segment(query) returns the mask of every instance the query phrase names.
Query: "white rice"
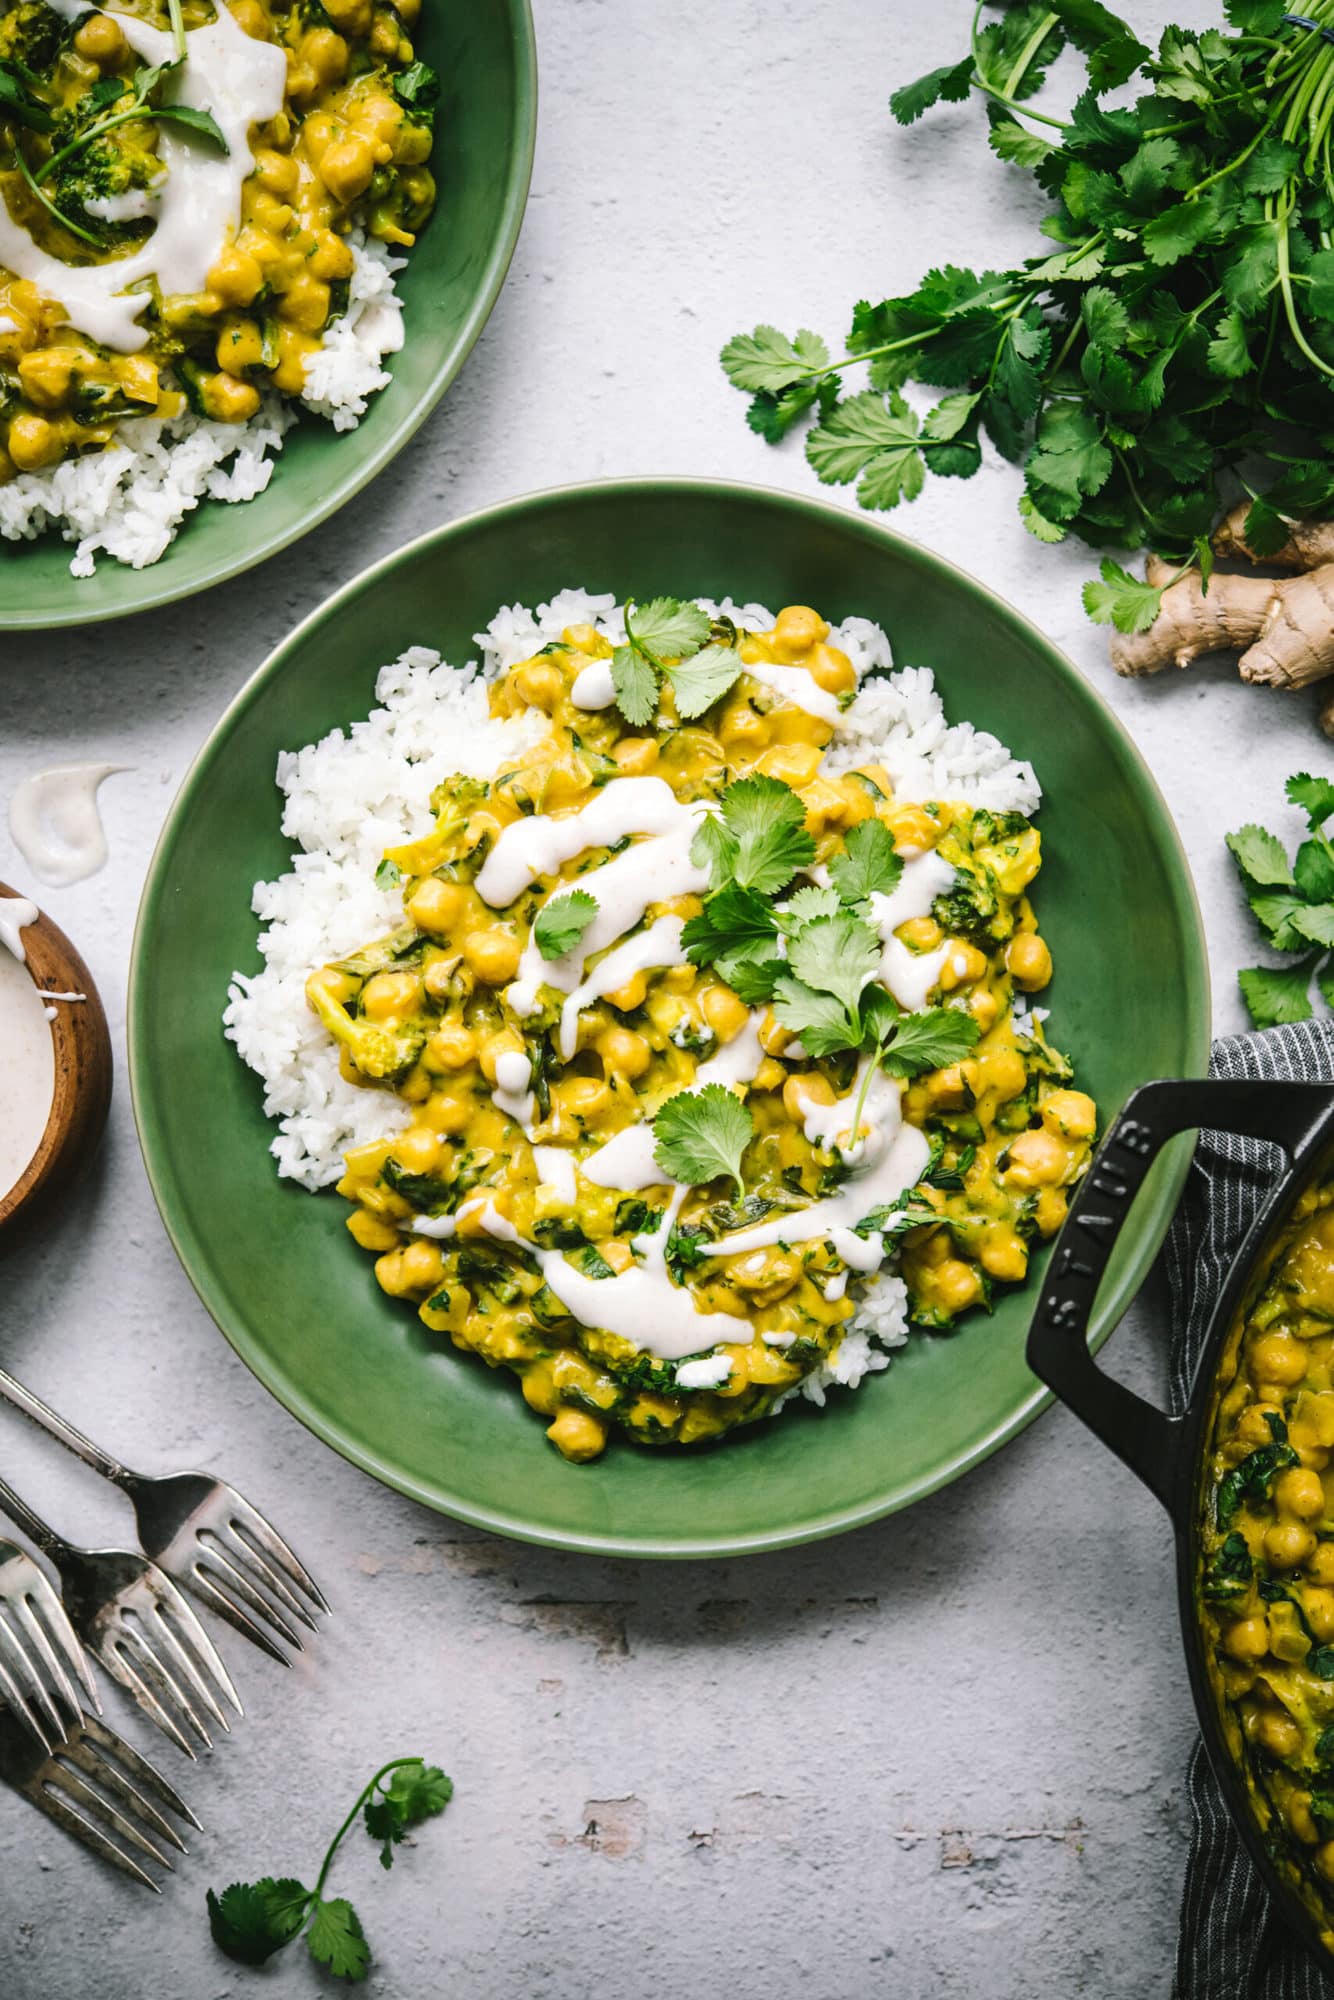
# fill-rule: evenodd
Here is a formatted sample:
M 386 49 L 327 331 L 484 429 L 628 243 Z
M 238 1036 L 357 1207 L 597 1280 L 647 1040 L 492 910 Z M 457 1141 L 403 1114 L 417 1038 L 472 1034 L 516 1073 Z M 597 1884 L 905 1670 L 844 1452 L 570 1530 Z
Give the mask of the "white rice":
M 536 608 L 503 605 L 475 640 L 481 656 L 456 669 L 428 648 L 414 647 L 378 673 L 371 716 L 300 750 L 281 753 L 275 779 L 284 799 L 281 830 L 297 846 L 291 871 L 254 889 L 251 906 L 264 925 L 257 942 L 266 966 L 257 974 L 234 973 L 223 1018 L 227 1035 L 265 1084 L 264 1110 L 280 1127 L 270 1148 L 281 1174 L 314 1191 L 341 1177 L 343 1151 L 403 1127 L 411 1112 L 394 1094 L 347 1084 L 330 1039 L 304 1000 L 306 975 L 401 923 L 401 896 L 373 880 L 384 850 L 431 830 L 430 791 L 455 771 L 482 777 L 545 733 L 545 720 L 536 714 L 498 722 L 488 715 L 487 683 L 577 623 L 588 623 L 618 642 L 624 635 L 623 612 L 614 597 L 571 588 Z M 909 667 L 893 672 L 889 642 L 881 627 L 859 617 L 833 627 L 830 640 L 850 655 L 861 684 L 824 758 L 831 771 L 869 762 L 884 764 L 901 798 L 955 798 L 997 810 L 1036 811 L 1041 792 L 1030 764 L 1016 761 L 998 740 L 966 723 L 947 725 L 930 669 Z M 829 1386 L 855 1387 L 909 1337 L 906 1286 L 888 1267 L 865 1281 L 852 1280 L 856 1311 L 829 1360 L 799 1386 L 802 1395 L 822 1406 Z M 751 629 L 772 627 L 773 615 L 762 606 L 701 603 Z
M 233 504 L 251 499 L 267 487 L 285 435 L 297 419 L 291 403 L 272 393 L 246 424 L 221 424 L 188 412 L 170 420 L 150 416 L 120 423 L 112 446 L 0 484 L 0 538 L 31 541 L 50 528 L 77 545 L 69 568 L 76 578 L 93 575 L 99 551 L 128 566 L 141 569 L 159 560 L 187 515 L 205 498 Z M 406 262 L 356 229 L 347 239 L 354 258 L 347 313 L 330 327 L 321 348 L 308 362 L 302 403 L 341 431 L 354 427 L 367 408 L 368 398 L 390 380 L 382 358 L 403 346 L 403 321 L 393 276 Z

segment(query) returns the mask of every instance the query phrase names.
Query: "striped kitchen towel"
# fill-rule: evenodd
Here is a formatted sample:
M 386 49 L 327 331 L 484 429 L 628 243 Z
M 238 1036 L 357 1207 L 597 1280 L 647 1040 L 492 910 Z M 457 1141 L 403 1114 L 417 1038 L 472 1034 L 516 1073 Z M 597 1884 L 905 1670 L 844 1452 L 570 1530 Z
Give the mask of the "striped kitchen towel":
M 1186 1779 L 1192 1820 L 1183 1898 L 1174 2000 L 1333 2000 L 1334 1986 L 1274 1908 L 1229 1817 L 1201 1744 L 1197 1744 Z M 1235 1134 L 1202 1132 L 1186 1194 L 1168 1240 L 1165 1265 L 1173 1303 L 1172 1396 L 1174 1409 L 1184 1409 L 1212 1309 L 1224 1276 L 1282 1161 L 1277 1149 Z M 1310 1021 L 1217 1042 L 1209 1070 L 1216 1077 L 1334 1081 L 1334 1025 Z

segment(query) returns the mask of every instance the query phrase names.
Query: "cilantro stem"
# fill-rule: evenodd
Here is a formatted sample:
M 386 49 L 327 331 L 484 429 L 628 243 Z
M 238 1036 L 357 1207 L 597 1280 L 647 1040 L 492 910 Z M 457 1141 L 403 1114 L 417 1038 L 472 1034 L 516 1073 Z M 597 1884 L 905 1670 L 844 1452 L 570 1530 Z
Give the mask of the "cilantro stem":
M 168 0 L 169 18 L 178 60 L 184 60 L 187 54 L 185 25 L 183 19 L 182 0 Z
M 154 118 L 155 113 L 152 107 L 140 104 L 126 110 L 107 114 L 104 118 L 97 120 L 84 131 L 57 152 L 51 155 L 38 172 L 36 182 L 44 181 L 63 161 L 87 147 L 94 140 L 116 126 L 129 122 Z
M 1041 17 L 1038 25 L 1019 53 L 1014 66 L 1005 83 L 1006 94 L 1012 98 L 1031 63 L 1058 18 L 1054 12 L 1048 12 Z
M 20 149 L 16 146 L 14 154 L 14 161 L 30 192 L 61 226 L 74 236 L 98 250 L 105 250 L 106 245 L 103 239 L 95 236 L 65 215 L 39 185 L 41 175 L 34 177 Z
M 327 1850 L 311 1897 L 312 1901 L 319 1902 L 336 1851 L 356 1820 L 362 1809 L 387 1775 L 396 1769 L 411 1764 L 420 1764 L 421 1757 L 400 1757 L 385 1763 L 362 1789 L 346 1818 L 335 1835 Z

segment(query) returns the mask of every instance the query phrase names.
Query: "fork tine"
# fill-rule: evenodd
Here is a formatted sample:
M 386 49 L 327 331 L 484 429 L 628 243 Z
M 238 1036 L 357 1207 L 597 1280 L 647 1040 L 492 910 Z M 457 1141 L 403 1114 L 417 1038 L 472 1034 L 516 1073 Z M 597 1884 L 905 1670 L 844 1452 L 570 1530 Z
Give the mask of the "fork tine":
M 233 1530 L 239 1530 L 307 1596 L 319 1612 L 329 1614 L 330 1608 L 322 1593 L 290 1547 L 265 1518 L 239 1496 L 233 1496 L 233 1513 L 230 1524 Z
M 43 1728 L 30 1703 L 29 1698 L 20 1687 L 6 1666 L 4 1649 L 0 1647 L 0 1693 L 13 1716 L 36 1740 L 49 1756 L 63 1736 L 63 1730 L 52 1740 Z
M 195 1613 L 177 1586 L 165 1574 L 158 1572 L 154 1588 L 159 1610 L 170 1608 L 175 1628 L 186 1642 L 198 1665 L 207 1670 L 239 1716 L 244 1716 L 244 1709 L 225 1665 Z
M 23 1626 L 75 1721 L 80 1716 L 82 1704 L 56 1651 L 46 1624 L 37 1615 L 36 1604 L 45 1600 L 24 1594 L 15 1605 L 16 1616 Z M 57 1599 L 53 1631 L 62 1651 L 66 1651 L 66 1633 L 60 1630 L 66 1623 L 65 1615 Z M 78 1642 L 74 1640 L 76 1653 L 81 1654 Z M 81 1677 L 88 1672 L 83 1663 Z M 69 1630 L 68 1637 L 73 1640 L 74 1634 Z
M 38 1571 L 33 1584 L 22 1601 L 25 1612 L 36 1624 L 38 1609 L 42 1614 L 41 1627 L 49 1642 L 56 1646 L 74 1669 L 95 1711 L 100 1714 L 100 1698 L 88 1664 L 85 1652 L 74 1631 L 60 1598 L 45 1576 Z M 71 1698 L 77 1713 L 81 1704 L 71 1688 Z
M 230 1727 L 225 1714 L 167 1615 L 165 1607 L 160 1603 L 154 1606 L 151 1627 L 154 1652 L 161 1648 L 167 1655 L 169 1676 L 179 1685 L 187 1687 L 217 1724 L 226 1732 Z
M 218 1585 L 202 1560 L 196 1560 L 189 1577 L 190 1586 L 195 1595 L 263 1651 L 285 1667 L 290 1666 L 290 1659 L 248 1615 Z M 275 1612 L 264 1606 L 264 1615 L 277 1621 Z M 299 1639 L 289 1634 L 297 1650 L 302 1650 Z M 252 1598 L 254 1594 L 246 1589 L 245 1595 Z M 243 1588 L 238 1579 L 236 1588 Z M 220 1559 L 215 1558 L 216 1563 L 221 1567 Z
M 212 1740 L 169 1676 L 136 1632 L 122 1629 L 104 1639 L 97 1649 L 98 1656 L 107 1670 L 128 1692 L 155 1724 L 193 1761 L 196 1757 L 195 1748 L 144 1675 L 143 1668 L 190 1723 L 208 1748 Z
M 301 1639 L 282 1614 L 287 1602 L 285 1595 L 278 1605 L 272 1604 L 259 1593 L 248 1571 L 239 1567 L 219 1541 L 211 1545 L 203 1544 L 196 1558 L 196 1574 L 202 1569 L 211 1569 L 253 1611 L 263 1618 L 297 1651 L 304 1650 Z M 318 1629 L 303 1610 L 299 1616 L 312 1631 Z
M 26 1681 L 31 1692 L 17 1695 L 19 1703 L 31 1723 L 36 1721 L 36 1712 L 40 1712 L 45 1726 L 39 1727 L 39 1733 L 45 1738 L 49 1735 L 51 1740 L 48 1747 L 53 1748 L 65 1739 L 71 1724 L 61 1718 L 51 1693 L 41 1678 L 21 1637 L 13 1631 L 5 1612 L 10 1606 L 0 1607 L 0 1650 L 9 1663 L 12 1680 Z M 74 1716 L 78 1715 L 78 1704 L 74 1703 Z
M 314 1617 L 288 1580 L 255 1546 L 235 1524 L 227 1524 L 222 1529 L 212 1531 L 220 1547 L 239 1571 L 253 1575 L 272 1595 L 281 1609 L 299 1620 L 312 1632 L 318 1630 Z
M 115 1758 L 144 1790 L 152 1793 L 175 1815 L 186 1820 L 198 1830 L 201 1824 L 191 1809 L 155 1767 L 128 1742 L 117 1735 L 99 1719 L 85 1713 L 82 1719 L 82 1729 L 84 1737 Z
M 165 1817 L 150 1800 L 144 1797 L 110 1757 L 93 1741 L 81 1737 L 66 1744 L 59 1753 L 61 1757 L 76 1765 L 103 1790 L 126 1806 L 156 1836 L 169 1842 L 181 1853 L 188 1852 L 186 1845 Z
M 39 1777 L 39 1788 L 46 1790 L 53 1786 L 58 1787 L 86 1809 L 104 1820 L 120 1838 L 171 1872 L 174 1866 L 169 1856 L 163 1853 L 106 1797 L 75 1770 L 70 1769 L 60 1761 L 62 1750 L 47 1765 Z
M 46 1790 L 39 1784 L 27 1791 L 24 1795 L 57 1824 L 109 1863 L 142 1884 L 156 1894 L 161 1894 L 159 1884 L 141 1867 L 64 1798 Z

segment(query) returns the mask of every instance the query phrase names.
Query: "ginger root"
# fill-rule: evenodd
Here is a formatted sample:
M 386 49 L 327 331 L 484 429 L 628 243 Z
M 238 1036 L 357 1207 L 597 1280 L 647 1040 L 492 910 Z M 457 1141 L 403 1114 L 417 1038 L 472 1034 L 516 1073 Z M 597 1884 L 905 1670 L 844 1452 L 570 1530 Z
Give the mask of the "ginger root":
M 1210 538 L 1215 552 L 1220 558 L 1244 560 L 1293 571 L 1306 571 L 1334 561 L 1334 520 L 1294 520 L 1288 522 L 1288 539 L 1276 552 L 1261 554 L 1250 547 L 1245 539 L 1244 526 L 1252 504 L 1248 498 L 1232 509 Z
M 1118 674 L 1135 677 L 1154 673 L 1173 663 L 1182 668 L 1204 653 L 1222 650 L 1240 650 L 1239 674 L 1248 682 L 1294 688 L 1334 674 L 1334 559 L 1297 576 L 1278 579 L 1214 572 L 1206 593 L 1197 569 L 1168 584 L 1173 569 L 1152 554 L 1146 564 L 1146 580 L 1164 588 L 1157 619 L 1146 632 L 1112 635 L 1111 660 Z M 1317 548 L 1321 530 L 1334 550 L 1334 523 L 1294 523 L 1294 529 L 1310 529 L 1304 546 Z M 1218 538 L 1235 522 L 1234 534 L 1241 532 L 1236 509 L 1218 531 Z M 1327 705 L 1334 734 L 1334 701 Z

